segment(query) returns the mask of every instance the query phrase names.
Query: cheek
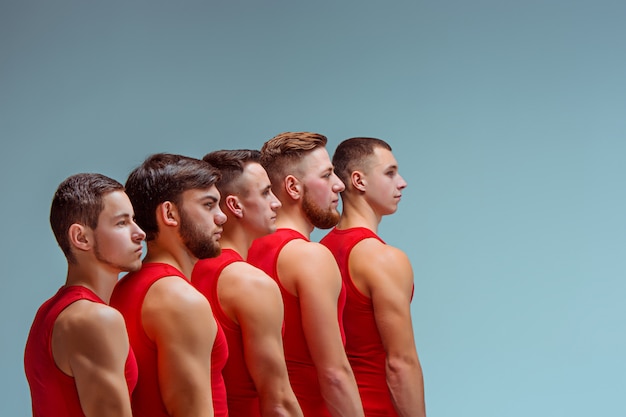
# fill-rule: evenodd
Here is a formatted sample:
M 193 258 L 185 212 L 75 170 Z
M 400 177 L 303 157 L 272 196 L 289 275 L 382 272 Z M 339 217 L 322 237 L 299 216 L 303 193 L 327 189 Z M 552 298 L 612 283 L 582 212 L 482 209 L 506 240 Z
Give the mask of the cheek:
M 125 233 L 121 231 L 111 232 L 101 234 L 98 238 L 98 250 L 102 253 L 115 254 L 122 253 L 124 248 L 127 243 L 127 237 Z
M 312 184 L 309 189 L 312 196 L 317 199 L 323 198 L 327 198 L 331 193 L 331 187 L 324 183 L 319 182 L 315 182 L 317 183 Z

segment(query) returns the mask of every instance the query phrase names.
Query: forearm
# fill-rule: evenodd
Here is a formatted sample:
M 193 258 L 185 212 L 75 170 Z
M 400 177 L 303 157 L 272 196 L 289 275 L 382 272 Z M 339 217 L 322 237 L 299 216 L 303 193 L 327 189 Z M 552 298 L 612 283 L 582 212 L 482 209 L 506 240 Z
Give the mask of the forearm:
M 279 389 L 274 388 L 273 392 L 265 393 L 259 390 L 259 398 L 261 414 L 264 417 L 302 417 L 303 415 L 295 395 L 288 384 L 287 388 Z
M 387 363 L 386 370 L 388 387 L 390 391 L 396 410 L 401 417 L 425 417 L 424 385 L 422 372 L 419 360 L 390 359 Z
M 364 414 L 361 400 L 353 373 L 349 367 L 345 367 L 338 369 L 330 369 L 322 372 L 318 372 L 321 393 L 326 403 L 328 409 L 333 417 L 344 417 L 363 416 Z
M 102 398 L 102 400 L 96 404 L 88 405 L 82 405 L 83 411 L 86 417 L 132 417 L 129 398 L 126 402 L 112 401 L 110 399 Z

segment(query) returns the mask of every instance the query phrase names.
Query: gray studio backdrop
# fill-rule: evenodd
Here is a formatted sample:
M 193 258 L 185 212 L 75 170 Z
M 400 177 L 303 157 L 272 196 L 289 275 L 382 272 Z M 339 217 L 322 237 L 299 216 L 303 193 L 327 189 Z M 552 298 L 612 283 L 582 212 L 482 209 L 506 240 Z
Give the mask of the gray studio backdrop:
M 408 186 L 398 212 L 382 222 L 381 236 L 407 252 L 415 268 L 414 322 L 417 346 L 424 368 L 428 414 L 434 416 L 514 417 L 519 416 L 625 416 L 626 364 L 625 285 L 626 151 L 626 4 L 622 1 L 416 1 L 412 2 L 180 1 L 4 1 L 0 2 L 0 195 L 2 287 L 0 292 L 1 416 L 29 415 L 30 399 L 22 364 L 23 345 L 36 308 L 64 282 L 65 262 L 47 223 L 50 198 L 59 182 L 75 172 L 101 172 L 124 182 L 129 171 L 151 153 L 165 151 L 200 157 L 213 149 L 246 147 L 259 148 L 265 140 L 285 130 L 313 130 L 329 136 L 331 150 L 344 138 L 360 135 L 379 136 L 391 142 Z

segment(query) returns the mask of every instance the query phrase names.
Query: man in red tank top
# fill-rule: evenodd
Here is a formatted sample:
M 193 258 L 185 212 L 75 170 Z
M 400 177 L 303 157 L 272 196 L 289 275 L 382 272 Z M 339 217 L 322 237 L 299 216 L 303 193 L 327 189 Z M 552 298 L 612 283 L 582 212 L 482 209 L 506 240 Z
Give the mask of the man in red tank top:
M 343 209 L 339 225 L 320 241 L 333 252 L 339 265 L 347 292 L 344 320 L 347 353 L 359 386 L 366 416 L 425 416 L 423 376 L 415 345 L 410 308 L 413 292 L 413 272 L 408 258 L 401 250 L 385 244 L 376 234 L 382 217 L 396 212 L 403 189 L 408 185 L 398 172 L 398 165 L 387 142 L 373 138 L 354 138 L 343 141 L 337 148 L 332 159 L 336 172 L 347 187 L 341 194 Z
M 279 289 L 275 282 L 261 270 L 244 261 L 253 239 L 275 232 L 276 211 L 281 204 L 271 191 L 271 185 L 267 174 L 259 162 L 261 152 L 254 150 L 225 150 L 208 153 L 203 159 L 219 170 L 221 177 L 217 184 L 221 197 L 220 206 L 229 219 L 224 225 L 221 241 L 222 254 L 216 258 L 200 260 L 193 269 L 192 284 L 209 299 L 216 317 L 224 330 L 229 345 L 229 358 L 223 372 L 227 391 L 229 415 L 255 417 L 263 416 L 303 416 L 289 381 L 282 344 L 283 306 Z
M 261 162 L 270 177 L 273 191 L 283 205 L 278 211 L 276 232 L 254 241 L 248 253 L 248 261 L 263 270 L 277 282 L 283 298 L 285 313 L 284 350 L 291 384 L 305 417 L 344 416 L 363 416 L 363 410 L 355 380 L 344 350 L 341 319 L 345 298 L 340 273 L 330 251 L 322 245 L 309 240 L 313 227 L 328 228 L 335 226 L 339 218 L 337 207 L 340 193 L 345 187 L 335 174 L 325 147 L 327 140 L 323 135 L 306 132 L 285 132 L 263 144 Z
M 130 342 L 135 352 L 139 369 L 139 380 L 132 399 L 134 417 L 186 416 L 192 417 L 227 416 L 226 397 L 221 371 L 227 359 L 228 351 L 224 335 L 214 318 L 208 300 L 189 283 L 192 270 L 198 259 L 217 256 L 220 252 L 219 239 L 226 218 L 219 207 L 220 194 L 214 185 L 220 174 L 205 161 L 172 154 L 156 154 L 149 157 L 129 175 L 126 184 L 127 193 L 136 208 L 136 221 L 146 231 L 147 253 L 141 269 L 122 278 L 116 286 L 111 297 L 111 304 L 122 312 L 127 325 Z
M 78 174 L 68 178 L 59 185 L 51 205 L 50 222 L 57 241 L 67 258 L 68 266 L 65 285 L 38 309 L 27 340 L 24 359 L 26 376 L 31 390 L 33 417 L 67 416 L 71 417 L 88 416 L 131 417 L 130 395 L 137 381 L 137 367 L 121 314 L 107 304 L 120 272 L 136 270 L 141 266 L 142 242 L 146 235 L 134 222 L 133 207 L 121 183 L 99 174 Z

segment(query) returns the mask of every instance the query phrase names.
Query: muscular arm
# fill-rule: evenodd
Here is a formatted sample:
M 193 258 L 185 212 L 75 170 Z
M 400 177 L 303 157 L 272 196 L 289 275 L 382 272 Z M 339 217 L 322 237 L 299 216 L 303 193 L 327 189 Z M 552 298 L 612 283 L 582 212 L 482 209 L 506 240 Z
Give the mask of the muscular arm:
M 415 345 L 410 306 L 413 289 L 413 272 L 409 261 L 404 252 L 373 239 L 369 239 L 357 244 L 350 257 L 350 270 L 354 281 L 372 300 L 376 323 L 386 352 L 386 367 L 387 383 L 398 414 L 403 417 L 425 417 L 424 389 L 422 372 Z
M 328 249 L 317 243 L 296 240 L 288 244 L 283 250 L 279 258 L 279 274 L 282 278 L 284 271 L 295 288 L 300 304 L 303 329 L 313 362 L 317 370 L 321 392 L 332 416 L 364 416 L 363 408 L 354 376 L 346 355 L 341 336 L 337 314 L 337 304 L 341 286 L 341 275 L 333 257 Z
M 125 366 L 129 351 L 129 343 L 123 318 L 119 312 L 105 305 L 82 300 L 74 303 L 65 309 L 56 320 L 52 336 L 52 348 L 55 361 L 61 370 L 74 378 L 82 410 L 87 417 L 131 417 L 130 397 L 125 376 Z
M 174 417 L 213 417 L 211 381 L 211 354 L 217 330 L 210 306 L 206 298 L 185 281 L 178 277 L 167 277 L 156 282 L 147 293 L 142 309 L 142 318 L 146 334 L 155 342 L 157 347 L 159 384 L 163 400 L 168 413 Z
M 238 262 L 228 266 L 222 273 L 218 286 L 218 294 L 222 307 L 241 327 L 246 364 L 259 394 L 261 414 L 265 417 L 299 417 L 303 415 L 289 381 L 282 344 L 283 305 L 279 289 L 275 282 L 262 271 L 246 263 Z

